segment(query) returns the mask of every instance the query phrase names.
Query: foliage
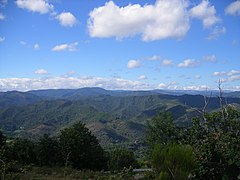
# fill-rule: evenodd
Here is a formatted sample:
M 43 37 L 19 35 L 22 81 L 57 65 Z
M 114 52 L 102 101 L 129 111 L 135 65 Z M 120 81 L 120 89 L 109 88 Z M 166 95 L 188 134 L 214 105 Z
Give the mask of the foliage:
M 193 170 L 195 168 L 195 164 L 194 155 L 191 147 L 189 146 L 180 145 L 174 144 L 169 144 L 165 146 L 161 145 L 156 145 L 153 151 L 152 150 L 151 158 L 152 164 L 156 171 L 159 175 L 159 179 L 186 179 Z
M 150 148 L 156 147 L 155 146 L 156 144 L 160 144 L 165 145 L 169 143 L 177 142 L 180 140 L 181 136 L 181 129 L 174 124 L 173 119 L 170 112 L 163 112 L 153 118 L 148 124 L 147 135 L 147 141 Z
M 80 123 L 78 123 L 67 129 L 62 130 L 60 135 L 56 138 L 45 135 L 37 141 L 28 140 L 19 138 L 13 139 L 8 139 L 6 144 L 0 150 L 1 168 L 1 172 L 23 172 L 22 167 L 26 167 L 26 165 L 43 166 L 64 166 L 66 167 L 71 166 L 75 168 L 82 169 L 101 170 L 106 168 L 107 163 L 107 159 L 104 151 L 100 145 L 99 145 L 98 141 L 84 125 Z
M 89 130 L 81 123 L 80 122 L 75 124 L 72 127 L 62 130 L 60 135 L 58 136 L 63 160 L 66 165 L 70 165 L 75 168 L 80 169 L 87 169 L 100 170 L 105 168 L 106 166 L 106 160 L 104 151 L 101 147 L 98 141 L 95 136 L 93 136 Z
M 230 107 L 224 110 L 224 115 L 220 112 L 216 112 L 209 114 L 205 115 L 206 122 L 201 122 L 201 118 L 195 118 L 193 125 L 189 131 L 189 142 L 192 146 L 197 159 L 198 167 L 196 174 L 199 179 L 205 179 L 209 177 L 213 179 L 223 179 L 221 178 L 230 179 L 237 179 L 240 172 L 240 113 Z
M 12 140 L 5 144 L 1 151 L 1 159 L 6 162 L 16 161 L 21 164 L 24 165 L 25 165 L 38 162 L 37 161 L 36 152 L 36 144 L 32 141 L 25 139 L 17 138 L 13 140 Z
M 153 154 L 155 153 L 159 155 L 160 160 L 156 161 L 153 161 L 153 165 L 158 171 L 163 168 L 162 163 L 158 164 L 157 162 L 162 162 L 165 160 L 160 158 L 165 153 L 165 159 L 170 158 L 169 161 L 173 163 L 176 160 L 171 159 L 172 155 L 166 154 L 169 150 L 168 144 L 174 143 L 179 144 L 185 144 L 191 146 L 195 157 L 196 165 L 194 176 L 198 179 L 207 179 L 211 176 L 211 179 L 236 179 L 240 173 L 240 113 L 230 106 L 224 107 L 219 111 L 211 113 L 204 113 L 202 117 L 197 117 L 193 119 L 192 127 L 188 129 L 181 129 L 174 125 L 170 116 L 164 113 L 154 118 L 152 122 L 148 127 L 148 139 L 150 151 L 153 149 Z M 159 174 L 163 180 L 166 175 L 166 170 Z M 153 148 L 154 143 L 160 145 Z M 153 159 L 156 159 L 158 156 L 153 156 Z M 191 158 L 189 157 L 189 161 L 191 162 Z
M 60 149 L 59 144 L 57 140 L 58 139 L 52 138 L 46 134 L 44 134 L 43 137 L 40 138 L 37 144 L 37 152 L 38 162 L 40 166 L 52 166 L 58 164 L 60 157 Z
M 1 131 L 0 132 L 0 149 L 3 147 L 6 142 L 6 135 L 5 137 Z
M 109 154 L 108 167 L 110 171 L 120 171 L 124 169 L 125 168 L 136 167 L 138 166 L 137 161 L 134 156 L 133 152 L 129 150 L 122 148 L 117 148 L 109 152 Z

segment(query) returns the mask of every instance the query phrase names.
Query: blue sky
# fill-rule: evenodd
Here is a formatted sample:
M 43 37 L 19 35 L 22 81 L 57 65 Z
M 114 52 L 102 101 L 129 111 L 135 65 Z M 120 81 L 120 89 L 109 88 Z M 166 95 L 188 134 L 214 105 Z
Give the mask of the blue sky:
M 122 0 L 108 1 L 104 0 L 78 1 L 54 0 L 1 0 L 0 11 L 0 91 L 15 90 L 25 91 L 33 89 L 76 88 L 93 86 L 109 89 L 145 90 L 150 89 L 180 89 L 197 90 L 216 89 L 218 80 L 222 81 L 224 89 L 233 90 L 240 90 L 240 1 L 230 0 L 221 1 L 217 0 L 140 0 Z

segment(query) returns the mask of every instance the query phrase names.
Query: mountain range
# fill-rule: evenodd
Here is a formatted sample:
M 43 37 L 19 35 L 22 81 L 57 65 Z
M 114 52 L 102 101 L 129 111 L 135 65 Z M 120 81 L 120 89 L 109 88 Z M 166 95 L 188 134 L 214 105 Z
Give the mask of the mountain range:
M 62 129 L 71 125 L 76 122 L 81 121 L 88 127 L 99 140 L 103 146 L 109 146 L 115 144 L 126 144 L 134 148 L 136 148 L 144 144 L 144 138 L 146 129 L 146 125 L 154 116 L 163 111 L 167 111 L 172 113 L 175 122 L 180 126 L 191 126 L 191 118 L 200 115 L 198 111 L 202 109 L 204 105 L 204 96 L 210 99 L 207 108 L 208 113 L 219 109 L 219 100 L 217 91 L 209 93 L 198 91 L 165 91 L 161 90 L 141 91 L 118 91 L 107 90 L 100 88 L 82 88 L 80 89 L 61 89 L 39 90 L 24 92 L 13 91 L 0 93 L 0 126 L 3 132 L 10 136 L 17 136 L 29 138 L 37 138 L 45 133 L 52 135 L 58 134 Z M 240 107 L 240 92 L 224 92 L 224 98 L 227 104 L 231 104 L 238 108 Z

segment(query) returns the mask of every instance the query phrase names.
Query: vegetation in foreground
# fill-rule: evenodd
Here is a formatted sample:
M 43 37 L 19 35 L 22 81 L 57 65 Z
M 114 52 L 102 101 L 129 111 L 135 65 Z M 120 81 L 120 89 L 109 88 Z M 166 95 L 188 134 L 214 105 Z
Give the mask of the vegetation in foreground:
M 219 179 L 237 179 L 240 173 L 240 113 L 232 107 L 226 107 L 217 112 L 209 113 L 205 113 L 201 116 L 193 119 L 193 126 L 187 129 L 178 127 L 174 124 L 171 114 L 164 112 L 155 117 L 149 122 L 147 134 L 148 150 L 148 154 L 146 154 L 147 163 L 138 163 L 133 153 L 123 148 L 115 149 L 109 152 L 105 151 L 100 145 L 98 141 L 83 124 L 78 123 L 69 128 L 64 129 L 57 137 L 50 137 L 46 134 L 38 141 L 33 141 L 25 139 L 7 139 L 4 135 L 0 134 L 0 141 L 1 173 L 2 179 L 16 178 L 21 179 L 32 178 L 36 177 L 56 179 L 122 179 L 133 179 L 137 175 L 132 172 L 133 168 L 150 164 L 153 171 L 145 173 L 145 176 L 139 176 L 145 179 Z

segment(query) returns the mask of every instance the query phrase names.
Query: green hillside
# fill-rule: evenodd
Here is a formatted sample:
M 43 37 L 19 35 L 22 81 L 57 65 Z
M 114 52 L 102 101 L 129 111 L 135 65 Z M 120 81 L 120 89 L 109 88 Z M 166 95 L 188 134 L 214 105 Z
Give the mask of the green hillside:
M 56 135 L 60 130 L 73 124 L 79 121 L 83 122 L 97 137 L 102 145 L 107 146 L 114 144 L 127 144 L 136 147 L 141 146 L 144 142 L 146 126 L 147 121 L 149 121 L 156 115 L 161 112 L 166 111 L 171 112 L 175 122 L 180 126 L 191 126 L 191 118 L 199 115 L 199 111 L 204 105 L 204 97 L 200 95 L 183 95 L 179 96 L 155 93 L 151 91 L 109 91 L 99 88 L 84 88 L 76 90 L 43 90 L 27 92 L 8 92 L 0 94 L 0 125 L 2 130 L 7 134 L 11 136 L 15 136 L 31 138 L 37 138 L 45 133 L 52 135 Z M 209 102 L 207 109 L 208 112 L 219 109 L 219 99 L 216 97 L 212 97 Z M 226 102 L 239 108 L 240 99 L 236 98 L 228 97 Z

